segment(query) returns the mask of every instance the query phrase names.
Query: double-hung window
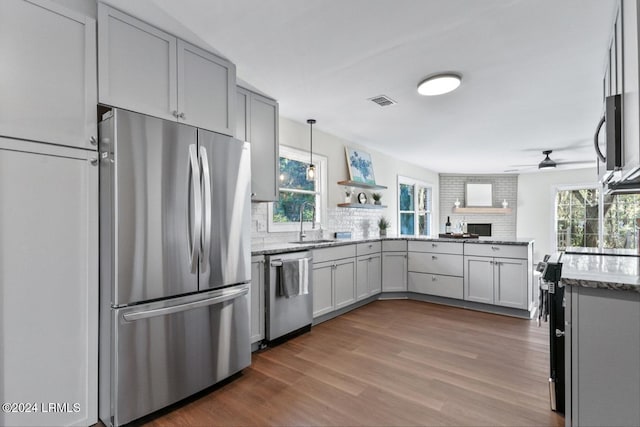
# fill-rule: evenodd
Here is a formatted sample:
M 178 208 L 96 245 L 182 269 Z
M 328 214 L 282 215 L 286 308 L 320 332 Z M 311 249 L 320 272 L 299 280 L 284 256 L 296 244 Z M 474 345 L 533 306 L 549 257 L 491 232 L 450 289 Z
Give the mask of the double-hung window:
M 308 180 L 306 175 L 310 159 L 309 152 L 304 151 L 280 145 L 279 172 L 279 201 L 269 204 L 269 231 L 290 231 L 299 230 L 300 224 L 300 209 L 303 203 L 307 203 L 303 211 L 303 223 L 306 231 L 315 219 L 316 224 L 321 224 L 325 219 L 327 176 L 327 161 L 326 157 L 314 154 L 313 161 L 316 167 L 316 180 Z
M 398 176 L 398 227 L 401 235 L 414 236 L 427 236 L 431 234 L 432 226 L 432 186 L 414 179 L 400 176 Z

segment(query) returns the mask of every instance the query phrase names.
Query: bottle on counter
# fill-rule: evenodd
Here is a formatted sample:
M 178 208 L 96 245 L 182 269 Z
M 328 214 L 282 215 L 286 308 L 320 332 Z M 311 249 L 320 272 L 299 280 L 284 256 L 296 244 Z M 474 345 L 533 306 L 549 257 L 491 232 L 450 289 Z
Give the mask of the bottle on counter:
M 447 221 L 445 225 L 445 234 L 451 234 L 451 225 L 450 218 L 448 215 L 447 220 Z
M 467 222 L 463 216 L 462 223 L 462 231 L 460 231 L 464 234 L 467 234 L 468 232 Z

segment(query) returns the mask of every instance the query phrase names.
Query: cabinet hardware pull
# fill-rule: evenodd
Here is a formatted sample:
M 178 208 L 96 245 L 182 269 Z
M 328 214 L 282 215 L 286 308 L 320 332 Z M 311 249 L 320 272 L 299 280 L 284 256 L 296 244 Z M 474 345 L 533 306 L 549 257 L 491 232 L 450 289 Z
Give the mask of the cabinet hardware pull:
M 437 281 L 437 278 L 434 276 L 432 276 L 432 281 Z
M 91 165 L 95 165 L 94 166 L 98 164 L 98 159 L 94 157 L 90 159 L 90 160 Z
M 432 255 L 432 260 L 437 260 L 437 257 L 434 255 Z
M 433 243 L 432 242 L 432 247 L 435 248 L 437 247 L 437 244 Z
M 184 113 L 185 112 L 183 112 L 179 114 L 178 117 L 184 120 L 185 118 L 186 120 L 186 117 Z
M 492 246 L 492 248 L 491 246 L 492 250 L 499 250 L 500 248 L 496 246 Z
M 92 145 L 97 145 L 97 140 L 95 136 L 91 136 L 89 140 Z
M 172 115 L 177 118 L 179 117 L 179 114 L 177 110 L 173 110 L 175 111 L 172 111 Z

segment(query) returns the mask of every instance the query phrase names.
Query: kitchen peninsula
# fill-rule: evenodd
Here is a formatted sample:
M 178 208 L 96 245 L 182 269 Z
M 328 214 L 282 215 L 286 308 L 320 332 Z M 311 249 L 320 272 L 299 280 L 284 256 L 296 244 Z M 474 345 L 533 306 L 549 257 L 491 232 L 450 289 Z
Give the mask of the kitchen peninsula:
M 566 394 L 565 417 L 567 426 L 588 425 L 609 425 L 632 426 L 640 425 L 640 275 L 640 258 L 631 256 L 576 254 L 565 254 L 562 259 L 563 267 L 561 282 L 566 286 L 565 295 Z
M 532 265 L 534 240 L 530 239 L 515 239 L 511 240 L 487 238 L 475 239 L 411 237 L 390 237 L 303 243 L 276 243 L 252 246 L 252 287 L 257 291 L 252 293 L 252 340 L 254 345 L 263 339 L 264 325 L 259 323 L 264 321 L 264 303 L 259 297 L 264 294 L 265 256 L 273 257 L 281 254 L 309 250 L 313 252 L 313 323 L 317 324 L 378 299 L 403 298 L 431 302 L 513 316 L 529 318 L 534 310 L 535 294 Z

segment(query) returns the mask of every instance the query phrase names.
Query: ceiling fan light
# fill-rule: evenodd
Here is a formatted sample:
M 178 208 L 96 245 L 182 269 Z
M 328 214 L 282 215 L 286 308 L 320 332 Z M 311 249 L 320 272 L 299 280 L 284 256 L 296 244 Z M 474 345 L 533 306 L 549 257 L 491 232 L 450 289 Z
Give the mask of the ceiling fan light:
M 417 89 L 420 95 L 429 96 L 435 96 L 451 92 L 460 86 L 462 78 L 461 75 L 453 73 L 438 73 L 440 74 L 433 75 L 420 82 Z
M 539 163 L 538 167 L 539 169 L 543 169 L 556 168 L 556 162 L 552 160 L 547 156 L 544 160 Z

